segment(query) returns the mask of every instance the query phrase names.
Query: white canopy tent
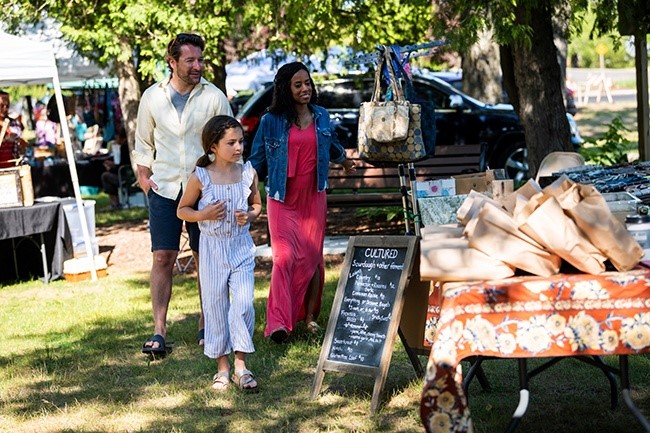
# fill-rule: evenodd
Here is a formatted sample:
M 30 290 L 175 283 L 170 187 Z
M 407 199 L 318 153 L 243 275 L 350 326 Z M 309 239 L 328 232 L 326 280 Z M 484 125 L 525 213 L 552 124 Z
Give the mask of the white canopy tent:
M 20 85 L 52 83 L 59 112 L 59 118 L 65 123 L 66 116 L 57 67 L 52 46 L 46 43 L 33 41 L 28 39 L 0 32 L 0 53 L 3 59 L 0 63 L 0 87 Z M 97 275 L 94 263 L 91 240 L 81 196 L 73 149 L 68 128 L 64 125 L 61 129 L 65 145 L 66 153 L 82 230 L 92 279 L 96 281 Z

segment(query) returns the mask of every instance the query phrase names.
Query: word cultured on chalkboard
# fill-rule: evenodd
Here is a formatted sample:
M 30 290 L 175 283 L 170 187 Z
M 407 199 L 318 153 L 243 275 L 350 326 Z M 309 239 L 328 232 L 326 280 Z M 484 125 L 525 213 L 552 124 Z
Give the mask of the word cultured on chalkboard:
M 378 366 L 391 319 L 397 288 L 404 265 L 406 248 L 380 248 L 368 247 L 355 249 L 338 317 L 328 358 L 329 360 L 374 366 Z

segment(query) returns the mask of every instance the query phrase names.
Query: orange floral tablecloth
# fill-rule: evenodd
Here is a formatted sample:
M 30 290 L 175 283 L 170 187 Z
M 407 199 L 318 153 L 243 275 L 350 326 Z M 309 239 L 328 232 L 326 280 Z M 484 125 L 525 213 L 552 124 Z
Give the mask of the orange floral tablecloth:
M 534 277 L 514 277 L 502 280 L 471 283 L 446 283 L 433 291 L 429 301 L 429 312 L 425 334 L 426 344 L 431 346 L 420 407 L 421 417 L 427 432 L 472 432 L 469 409 L 463 390 L 461 360 L 475 355 L 509 358 L 551 357 L 587 355 L 624 355 L 650 352 L 650 269 L 639 269 L 627 272 L 611 272 L 598 275 L 574 274 L 559 274 L 550 278 Z

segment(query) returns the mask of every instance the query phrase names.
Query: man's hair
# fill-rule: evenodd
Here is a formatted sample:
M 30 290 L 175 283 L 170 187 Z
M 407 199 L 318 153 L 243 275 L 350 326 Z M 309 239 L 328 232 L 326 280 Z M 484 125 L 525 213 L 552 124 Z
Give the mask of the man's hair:
M 203 51 L 205 47 L 205 43 L 202 37 L 196 34 L 190 33 L 179 33 L 171 40 L 167 47 L 166 56 L 166 60 L 173 74 L 173 69 L 171 68 L 170 61 L 172 59 L 178 61 L 180 57 L 181 49 L 182 45 L 192 45 L 201 49 Z

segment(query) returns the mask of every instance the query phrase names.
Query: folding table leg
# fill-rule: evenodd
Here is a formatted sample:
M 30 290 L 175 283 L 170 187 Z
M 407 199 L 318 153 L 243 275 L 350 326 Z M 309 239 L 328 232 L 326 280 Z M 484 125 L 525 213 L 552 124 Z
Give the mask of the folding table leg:
M 11 238 L 12 247 L 14 263 L 14 267 L 16 279 L 18 279 L 19 278 L 17 260 L 16 248 L 15 239 L 13 238 Z
M 484 390 L 488 391 L 491 390 L 491 386 L 483 369 L 482 368 L 482 363 L 485 358 L 480 356 L 479 356 L 468 359 L 470 363 L 470 367 L 466 375 L 464 375 L 463 386 L 464 392 L 466 396 L 469 396 L 469 386 L 472 380 L 476 377 Z
M 596 366 L 601 369 L 606 376 L 610 384 L 610 397 L 611 408 L 614 409 L 618 406 L 618 396 L 616 379 L 613 373 L 607 368 L 607 364 L 603 361 L 602 357 L 594 355 L 592 358 L 595 362 Z
M 14 238 L 11 239 L 12 245 L 14 263 L 14 267 L 15 273 L 17 279 L 19 278 L 19 274 L 17 262 L 18 259 L 16 251 L 17 248 L 23 241 L 28 240 L 32 242 L 39 250 L 41 254 L 43 273 L 43 280 L 47 286 L 51 275 L 50 274 L 47 263 L 47 257 L 44 237 L 44 233 L 40 233 L 40 245 L 30 236 L 24 236 L 16 243 Z
M 41 241 L 40 249 L 41 253 L 44 276 L 43 276 L 45 284 L 48 285 L 49 279 L 50 278 L 49 271 L 47 263 L 47 257 L 45 243 L 43 233 L 40 233 L 40 237 Z
M 628 362 L 627 355 L 620 355 L 619 358 L 620 374 L 622 393 L 623 399 L 630 410 L 635 417 L 643 427 L 647 433 L 650 433 L 650 424 L 637 407 L 631 398 L 630 394 L 629 373 Z
M 526 358 L 518 358 L 520 389 L 520 395 L 519 402 L 506 431 L 508 433 L 514 432 L 527 410 L 529 399 L 528 379 L 529 379 L 527 368 L 527 362 Z
M 398 326 L 398 335 L 409 358 L 413 366 L 416 373 L 417 377 L 423 377 L 425 372 L 423 367 L 418 357 L 411 348 L 408 344 L 408 342 L 401 329 Z

